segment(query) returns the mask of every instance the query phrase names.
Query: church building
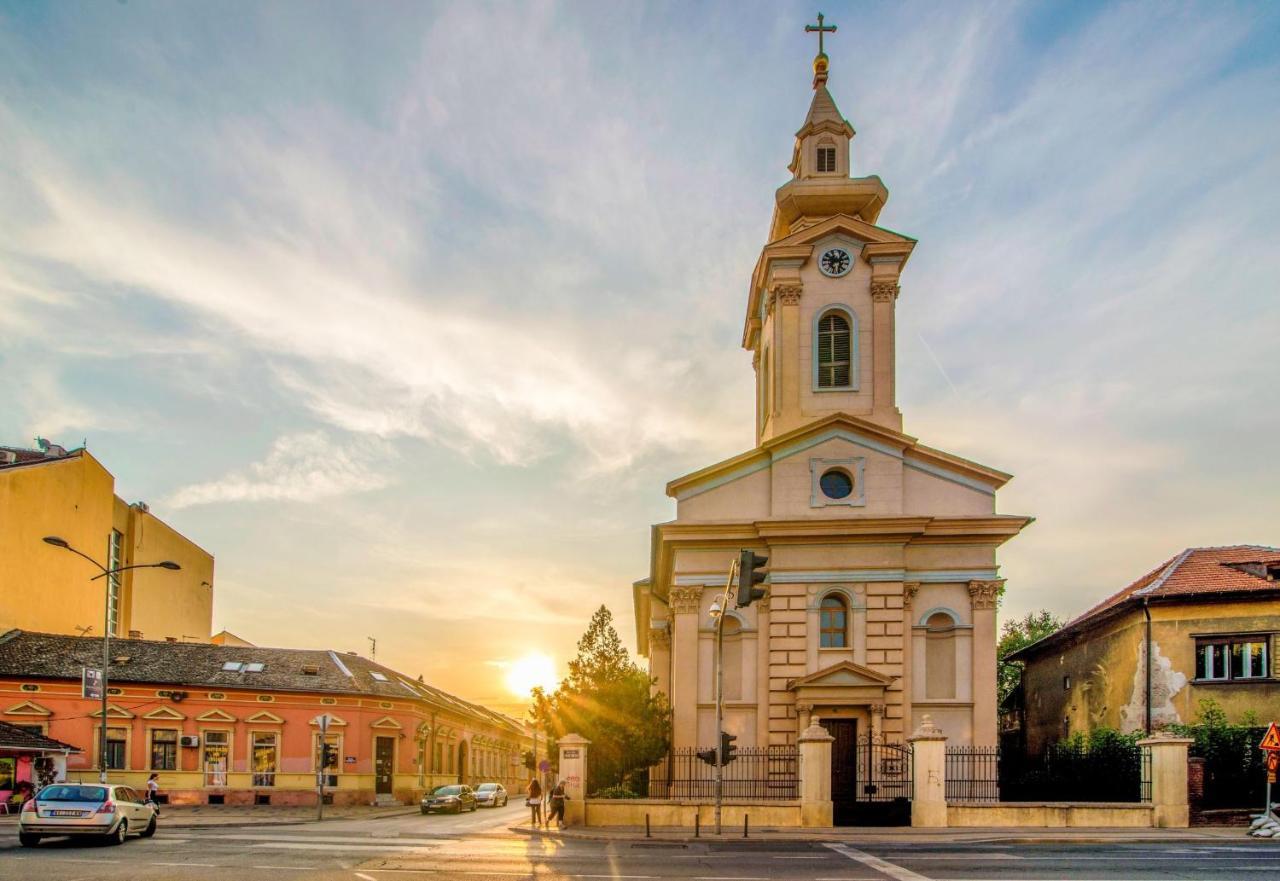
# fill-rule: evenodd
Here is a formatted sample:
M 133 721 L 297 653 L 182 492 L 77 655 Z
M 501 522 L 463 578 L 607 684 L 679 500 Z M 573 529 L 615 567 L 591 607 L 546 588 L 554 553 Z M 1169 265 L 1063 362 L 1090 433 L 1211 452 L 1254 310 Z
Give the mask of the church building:
M 996 549 L 1030 523 L 1030 517 L 996 513 L 995 495 L 1012 475 L 940 450 L 906 433 L 895 399 L 895 314 L 915 239 L 876 225 L 889 193 L 877 175 L 855 176 L 850 149 L 855 133 L 828 91 L 828 58 L 820 49 L 815 60 L 812 103 L 795 139 L 788 182 L 778 189 L 767 241 L 749 279 L 741 345 L 751 353 L 756 380 L 755 448 L 670 481 L 666 493 L 676 500 L 676 519 L 653 526 L 649 577 L 634 585 L 638 644 L 659 690 L 671 697 L 675 749 L 715 745 L 715 622 L 711 609 L 741 548 L 769 557 L 768 597 L 744 609 L 727 611 L 723 644 L 725 724 L 742 747 L 792 744 L 813 721 L 830 728 L 838 746 L 870 737 L 901 742 L 928 713 L 954 744 L 996 745 L 996 602 L 1002 590 Z

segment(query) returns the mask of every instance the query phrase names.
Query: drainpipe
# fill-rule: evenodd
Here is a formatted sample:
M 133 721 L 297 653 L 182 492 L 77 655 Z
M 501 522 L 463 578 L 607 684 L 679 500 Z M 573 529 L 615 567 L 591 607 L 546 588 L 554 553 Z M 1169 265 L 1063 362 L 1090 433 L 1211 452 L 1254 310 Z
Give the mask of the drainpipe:
M 1143 597 L 1143 608 L 1145 619 L 1145 731 L 1149 737 L 1152 732 L 1152 667 L 1153 663 L 1152 652 L 1152 622 L 1149 607 L 1149 598 Z

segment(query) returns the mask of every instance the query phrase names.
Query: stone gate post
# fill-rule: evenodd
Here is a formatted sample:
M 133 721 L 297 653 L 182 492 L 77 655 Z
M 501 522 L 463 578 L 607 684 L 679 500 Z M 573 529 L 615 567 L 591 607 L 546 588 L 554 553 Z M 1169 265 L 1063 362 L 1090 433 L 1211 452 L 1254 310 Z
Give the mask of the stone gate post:
M 1139 746 L 1150 750 L 1151 761 L 1150 768 L 1151 803 L 1154 809 L 1154 826 L 1164 828 L 1185 828 L 1189 826 L 1188 780 L 1188 750 L 1194 740 L 1190 738 L 1161 735 L 1157 735 L 1137 742 Z
M 799 735 L 799 777 L 801 801 L 801 825 L 805 827 L 831 827 L 833 823 L 833 808 L 831 791 L 832 745 L 834 738 L 819 724 L 811 724 Z
M 563 782 L 568 799 L 565 808 L 566 825 L 583 825 L 585 821 L 585 801 L 587 782 L 587 759 L 590 742 L 575 733 L 569 733 L 558 741 L 559 757 L 557 782 Z
M 948 826 L 945 776 L 946 734 L 935 726 L 930 715 L 922 715 L 920 728 L 907 740 L 913 747 L 913 770 L 912 827 L 944 827 Z

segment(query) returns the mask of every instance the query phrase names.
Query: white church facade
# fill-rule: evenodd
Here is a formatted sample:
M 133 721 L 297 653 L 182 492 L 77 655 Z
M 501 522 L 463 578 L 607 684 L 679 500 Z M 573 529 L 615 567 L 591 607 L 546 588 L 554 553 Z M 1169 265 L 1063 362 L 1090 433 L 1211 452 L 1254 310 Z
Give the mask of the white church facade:
M 996 513 L 996 493 L 1011 475 L 925 445 L 905 432 L 895 400 L 895 318 L 903 274 L 917 241 L 875 225 L 889 193 L 878 177 L 851 175 L 850 144 L 855 133 L 827 91 L 827 57 L 818 54 L 811 108 L 795 139 L 790 181 L 779 189 L 768 240 L 751 275 L 741 343 L 751 354 L 756 377 L 755 448 L 669 482 L 666 493 L 676 500 L 676 519 L 652 527 L 651 572 L 633 588 L 638 643 L 659 689 L 672 699 L 674 748 L 707 747 L 716 743 L 714 695 L 714 619 L 709 611 L 740 548 L 769 557 L 768 597 L 727 617 L 724 636 L 725 728 L 742 747 L 792 744 L 811 721 L 842 730 L 836 745 L 869 736 L 902 741 L 928 713 L 955 744 L 993 745 L 997 742 L 996 653 L 997 549 L 1031 522 L 1029 517 Z

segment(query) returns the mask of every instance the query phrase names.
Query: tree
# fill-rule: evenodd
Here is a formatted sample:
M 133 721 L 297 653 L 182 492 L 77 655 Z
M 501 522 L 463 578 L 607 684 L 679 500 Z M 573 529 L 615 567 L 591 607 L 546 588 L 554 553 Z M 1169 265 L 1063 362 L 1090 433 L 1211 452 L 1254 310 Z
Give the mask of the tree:
M 1020 682 L 1024 665 L 1020 662 L 1006 660 L 1008 655 L 1037 641 L 1060 629 L 1066 623 L 1045 609 L 1038 612 L 1029 613 L 1025 617 L 1004 622 L 997 648 L 998 665 L 997 694 L 999 706 L 1017 688 Z
M 652 693 L 652 679 L 632 661 L 612 625 L 612 615 L 606 607 L 600 606 L 578 644 L 576 658 L 569 663 L 569 674 L 552 694 L 534 691 L 533 715 L 540 727 L 547 732 L 549 755 L 556 755 L 556 742 L 567 733 L 576 733 L 591 741 L 586 788 L 588 794 L 623 783 L 628 775 L 657 763 L 666 755 L 670 745 L 670 707 L 665 695 Z

